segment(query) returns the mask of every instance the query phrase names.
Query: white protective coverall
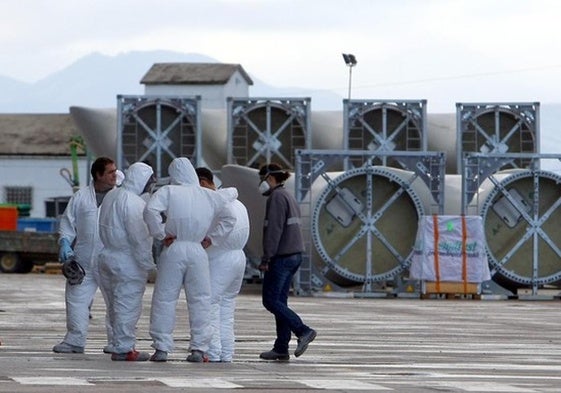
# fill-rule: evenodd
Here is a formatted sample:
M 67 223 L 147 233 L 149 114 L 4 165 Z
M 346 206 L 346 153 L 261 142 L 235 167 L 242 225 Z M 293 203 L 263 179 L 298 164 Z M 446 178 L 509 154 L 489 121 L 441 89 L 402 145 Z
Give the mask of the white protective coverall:
M 146 203 L 140 196 L 153 173 L 152 167 L 143 163 L 138 162 L 131 165 L 126 171 L 125 179 L 121 187 L 113 189 L 105 197 L 100 209 L 100 216 L 99 220 L 100 236 L 104 246 L 99 259 L 100 284 L 107 296 L 107 309 L 109 321 L 113 331 L 113 337 L 112 346 L 115 353 L 127 353 L 135 349 L 136 337 L 136 325 L 140 317 L 142 309 L 142 300 L 145 290 L 149 272 L 155 268 L 152 252 L 152 239 L 143 218 L 143 213 Z
M 188 158 L 181 157 L 173 160 L 169 167 L 170 185 L 164 186 L 154 193 L 148 202 L 144 212 L 144 218 L 153 237 L 158 240 L 162 240 L 167 236 L 174 236 L 176 240 L 168 247 L 164 247 L 157 264 L 158 272 L 155 283 L 151 307 L 150 332 L 155 349 L 171 353 L 174 347 L 173 332 L 175 321 L 176 306 L 182 287 L 185 292 L 188 308 L 191 335 L 190 350 L 197 350 L 207 352 L 211 335 L 209 315 L 211 306 L 210 301 L 211 296 L 208 257 L 201 244 L 208 231 L 215 216 L 229 203 L 237 198 L 237 189 L 228 188 L 218 192 L 200 187 L 198 177 Z M 166 216 L 165 225 L 162 221 L 161 212 Z
M 75 240 L 74 250 L 74 259 L 81 265 L 85 272 L 85 277 L 81 285 L 71 285 L 66 283 L 65 293 L 67 333 L 62 341 L 74 346 L 85 347 L 87 337 L 90 313 L 89 308 L 99 284 L 98 257 L 103 246 L 99 237 L 98 222 L 99 211 L 96 200 L 96 196 L 93 181 L 89 186 L 82 188 L 72 195 L 60 221 L 59 230 L 59 239 L 66 238 L 72 244 Z M 107 328 L 108 340 L 111 340 L 111 331 L 109 327 Z
M 209 360 L 214 361 L 231 362 L 234 354 L 235 339 L 234 328 L 235 299 L 241 288 L 245 271 L 246 257 L 243 251 L 249 237 L 250 227 L 247 209 L 239 200 L 235 200 L 218 214 L 208 235 L 213 244 L 207 249 L 209 258 L 211 286 L 211 326 L 213 333 L 208 352 Z M 233 221 L 233 229 L 229 223 Z

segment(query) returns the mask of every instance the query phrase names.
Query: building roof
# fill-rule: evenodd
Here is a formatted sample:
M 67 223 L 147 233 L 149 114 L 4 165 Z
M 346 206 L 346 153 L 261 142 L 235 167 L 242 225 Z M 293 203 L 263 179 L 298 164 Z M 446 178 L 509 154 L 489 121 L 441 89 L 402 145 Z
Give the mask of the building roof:
M 0 114 L 0 155 L 70 155 L 70 149 L 69 144 L 71 137 L 79 135 L 73 120 L 70 114 Z
M 159 85 L 163 84 L 178 85 L 225 85 L 237 70 L 243 77 L 248 85 L 253 85 L 253 82 L 241 65 L 237 64 L 211 63 L 155 63 L 148 71 L 141 80 L 141 83 L 147 85 Z

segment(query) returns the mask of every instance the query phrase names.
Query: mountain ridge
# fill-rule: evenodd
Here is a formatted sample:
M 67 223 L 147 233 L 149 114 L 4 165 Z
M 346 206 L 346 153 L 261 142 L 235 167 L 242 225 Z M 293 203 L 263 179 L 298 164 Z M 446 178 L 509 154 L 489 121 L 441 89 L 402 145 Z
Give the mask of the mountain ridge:
M 115 107 L 117 95 L 142 95 L 145 87 L 139 82 L 154 63 L 175 62 L 206 62 L 217 63 L 217 59 L 201 54 L 159 50 L 157 51 L 131 51 L 112 56 L 104 55 L 98 52 L 93 52 L 77 60 L 66 67 L 51 74 L 33 83 L 28 83 L 0 75 L 0 113 L 67 113 L 70 106 L 85 106 L 102 108 Z M 307 96 L 304 89 L 287 87 L 277 88 L 267 84 L 247 70 L 254 82 L 250 89 L 250 96 L 284 97 L 289 96 L 298 97 Z M 342 105 L 342 97 L 332 92 L 314 93 L 313 102 L 318 109 L 339 109 Z

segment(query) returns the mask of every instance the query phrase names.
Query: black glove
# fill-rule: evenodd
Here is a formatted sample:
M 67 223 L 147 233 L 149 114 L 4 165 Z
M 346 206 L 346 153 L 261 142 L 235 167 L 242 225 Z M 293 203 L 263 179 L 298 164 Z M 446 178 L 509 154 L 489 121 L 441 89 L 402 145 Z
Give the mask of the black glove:
M 81 284 L 85 276 L 85 272 L 81 265 L 73 259 L 69 261 L 64 263 L 62 267 L 62 271 L 63 275 L 67 278 L 68 283 L 71 285 L 77 285 Z
M 258 270 L 262 272 L 264 272 L 268 271 L 269 261 L 271 261 L 267 258 L 263 257 L 261 260 L 261 262 L 258 267 Z

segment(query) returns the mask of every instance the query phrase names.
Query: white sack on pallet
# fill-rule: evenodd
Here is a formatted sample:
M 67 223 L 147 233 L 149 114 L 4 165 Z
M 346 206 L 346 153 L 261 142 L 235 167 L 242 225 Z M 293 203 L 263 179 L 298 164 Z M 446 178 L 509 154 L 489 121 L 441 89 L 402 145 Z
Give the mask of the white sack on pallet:
M 419 223 L 414 252 L 410 269 L 410 278 L 431 281 L 440 281 L 480 283 L 491 279 L 485 247 L 485 236 L 481 216 L 465 216 L 465 237 L 462 222 L 462 216 L 443 216 L 422 216 Z M 435 239 L 438 239 L 438 253 L 435 252 Z M 465 278 L 464 275 L 464 263 L 465 265 Z

